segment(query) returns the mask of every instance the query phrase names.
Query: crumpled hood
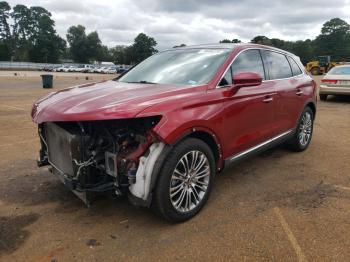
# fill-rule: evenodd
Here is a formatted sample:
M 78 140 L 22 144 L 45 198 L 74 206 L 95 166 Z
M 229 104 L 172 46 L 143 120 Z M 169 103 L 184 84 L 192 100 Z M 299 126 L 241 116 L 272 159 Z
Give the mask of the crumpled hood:
M 170 99 L 179 98 L 190 96 L 192 87 L 181 87 L 172 85 L 152 84 L 124 83 L 110 80 L 103 82 L 82 85 L 51 93 L 40 99 L 33 105 L 32 114 L 33 121 L 37 123 L 56 121 L 76 121 L 103 120 L 119 118 L 131 118 L 135 116 L 145 109 L 153 105 Z

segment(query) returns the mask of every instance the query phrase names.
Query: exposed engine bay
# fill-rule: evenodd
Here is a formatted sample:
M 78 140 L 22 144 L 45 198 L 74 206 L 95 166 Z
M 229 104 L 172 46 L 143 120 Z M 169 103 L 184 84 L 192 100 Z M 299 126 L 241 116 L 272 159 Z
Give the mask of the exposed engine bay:
M 39 124 L 38 130 L 41 142 L 40 156 L 38 162 L 39 166 L 51 165 L 53 173 L 58 175 L 63 182 L 89 206 L 93 193 L 113 190 L 118 196 L 131 192 L 135 197 L 146 199 L 149 192 L 149 181 L 155 160 L 161 153 L 164 146 L 150 130 L 161 120 L 159 116 L 154 117 L 99 121 L 65 122 L 50 122 Z

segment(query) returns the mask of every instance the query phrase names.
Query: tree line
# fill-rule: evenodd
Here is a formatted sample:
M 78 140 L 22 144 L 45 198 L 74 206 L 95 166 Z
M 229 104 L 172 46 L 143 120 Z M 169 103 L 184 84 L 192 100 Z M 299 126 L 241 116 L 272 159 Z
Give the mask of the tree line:
M 110 61 L 119 64 L 134 64 L 143 60 L 154 53 L 158 52 L 156 48 L 157 44 L 155 39 L 143 33 L 138 34 L 135 38 L 133 44 L 128 46 L 120 45 L 110 48 L 102 44 L 98 34 L 95 30 L 87 35 L 85 27 L 81 25 L 72 26 L 67 30 L 66 41 L 58 35 L 55 29 L 55 23 L 50 12 L 44 8 L 37 6 L 29 7 L 19 4 L 11 8 L 7 2 L 1 0 L 0 5 L 0 61 L 23 61 L 55 63 L 60 61 L 69 59 L 79 63 L 88 63 L 94 61 Z M 334 18 L 324 23 L 319 35 L 313 40 L 286 41 L 278 38 L 269 38 L 263 35 L 255 36 L 250 42 L 277 47 L 291 52 L 299 56 L 304 64 L 320 55 L 330 55 L 334 61 L 350 61 L 350 25 L 345 21 L 339 18 Z M 236 38 L 231 40 L 227 39 L 220 40 L 220 43 L 239 43 L 242 41 Z M 174 48 L 185 46 L 184 44 L 174 46 Z
M 261 35 L 254 37 L 250 42 L 260 44 L 276 47 L 293 53 L 300 57 L 303 65 L 319 56 L 331 55 L 333 61 L 350 61 L 350 25 L 345 21 L 339 18 L 333 18 L 323 24 L 320 34 L 313 40 L 307 39 L 308 40 L 291 41 L 287 41 L 276 38 L 271 38 Z M 230 39 L 225 39 L 219 42 L 222 43 L 239 43 L 242 42 L 238 39 L 228 40 Z
M 70 59 L 78 63 L 87 63 L 95 61 L 110 61 L 119 64 L 134 64 L 139 62 L 157 52 L 155 48 L 157 43 L 153 38 L 141 33 L 136 36 L 132 45 L 128 46 L 119 45 L 112 48 L 103 45 L 96 30 L 87 34 L 84 26 L 80 25 L 70 27 L 67 31 L 66 41 L 58 35 L 55 29 L 55 23 L 50 12 L 44 8 L 35 6 L 29 7 L 19 4 L 11 8 L 9 4 L 4 1 L 0 1 L 0 61 L 23 61 L 51 63 L 55 63 L 64 60 Z

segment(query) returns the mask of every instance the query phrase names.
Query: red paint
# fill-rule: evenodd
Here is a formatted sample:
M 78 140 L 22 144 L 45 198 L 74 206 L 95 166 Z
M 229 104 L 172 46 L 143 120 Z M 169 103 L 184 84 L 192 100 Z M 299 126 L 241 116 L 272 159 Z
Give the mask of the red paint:
M 32 116 L 34 122 L 39 123 L 53 121 L 76 121 L 99 120 L 141 117 L 156 115 L 162 115 L 162 120 L 153 128 L 153 133 L 165 142 L 170 144 L 175 143 L 178 139 L 194 130 L 201 130 L 213 136 L 219 145 L 223 159 L 266 140 L 285 131 L 295 127 L 300 114 L 307 103 L 316 103 L 316 86 L 312 78 L 305 73 L 297 77 L 278 80 L 261 81 L 252 73 L 234 77 L 237 81 L 249 78 L 248 85 L 254 82 L 254 86 L 235 85 L 224 88 L 216 88 L 217 84 L 227 67 L 239 52 L 247 48 L 257 48 L 274 49 L 269 47 L 249 44 L 237 45 L 210 82 L 206 85 L 194 87 L 183 87 L 168 85 L 138 84 L 122 83 L 114 81 L 108 81 L 69 88 L 49 95 L 37 101 L 33 107 Z
M 330 83 L 335 84 L 339 81 L 338 80 L 326 79 L 322 79 L 321 82 L 326 83 Z
M 262 82 L 262 77 L 258 74 L 250 72 L 241 72 L 243 73 L 239 73 L 233 76 L 233 83 L 236 88 L 237 88 L 260 85 Z

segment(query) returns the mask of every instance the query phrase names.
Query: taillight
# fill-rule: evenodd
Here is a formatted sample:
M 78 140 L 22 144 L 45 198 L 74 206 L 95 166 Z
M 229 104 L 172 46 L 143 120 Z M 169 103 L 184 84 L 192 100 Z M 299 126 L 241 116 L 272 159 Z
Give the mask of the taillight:
M 321 82 L 326 83 L 330 83 L 335 84 L 339 81 L 338 80 L 328 79 L 322 79 Z

